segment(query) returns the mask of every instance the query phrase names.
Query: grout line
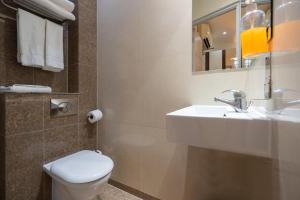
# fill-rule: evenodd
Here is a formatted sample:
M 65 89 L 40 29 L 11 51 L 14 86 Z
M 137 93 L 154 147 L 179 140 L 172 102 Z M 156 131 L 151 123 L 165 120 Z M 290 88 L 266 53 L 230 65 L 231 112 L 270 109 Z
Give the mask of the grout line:
M 66 128 L 71 127 L 79 124 L 77 123 L 72 123 L 74 124 L 69 124 L 60 126 L 56 126 L 51 128 L 44 128 L 39 130 L 35 130 L 31 131 L 18 133 L 10 135 L 5 136 L 6 138 L 10 138 L 11 137 L 24 135 L 31 134 L 35 134 L 41 132 L 43 132 L 59 128 Z
M 100 40 L 99 37 L 99 31 L 100 27 L 98 25 L 98 21 L 100 17 L 100 10 L 99 12 L 100 6 L 100 1 L 97 1 L 96 4 L 97 4 L 96 9 L 96 19 L 97 37 L 96 42 L 97 46 L 96 55 L 97 53 L 96 57 L 97 61 L 96 62 L 96 67 L 97 79 L 96 84 L 97 99 L 96 97 L 97 102 L 96 104 L 98 109 L 100 109 L 99 98 L 100 98 L 99 96 L 100 78 L 99 71 L 100 73 L 99 66 L 99 52 L 100 45 L 98 45 Z M 99 149 L 100 149 L 99 142 L 99 137 L 100 139 L 99 132 L 100 131 L 99 128 L 100 125 L 99 121 L 96 126 L 97 126 L 96 129 L 96 148 Z
M 45 137 L 45 102 L 46 100 L 44 95 L 43 97 L 43 106 L 42 111 L 43 109 L 43 116 L 42 114 L 43 118 L 43 124 L 42 137 L 43 143 L 42 141 L 43 155 L 43 162 L 45 165 L 46 152 L 45 154 L 46 150 L 45 148 L 46 148 L 45 142 L 46 144 Z
M 78 95 L 77 97 L 78 101 L 76 102 L 78 103 L 77 110 L 78 108 L 77 113 L 77 149 L 80 150 L 79 143 L 79 136 L 80 136 L 79 132 L 79 128 L 80 114 L 80 99 Z
M 18 136 L 22 136 L 26 135 L 37 134 L 41 132 L 43 133 L 43 132 L 42 128 L 41 130 L 37 130 L 26 132 L 19 133 L 10 135 L 5 135 L 6 140 L 7 139 Z

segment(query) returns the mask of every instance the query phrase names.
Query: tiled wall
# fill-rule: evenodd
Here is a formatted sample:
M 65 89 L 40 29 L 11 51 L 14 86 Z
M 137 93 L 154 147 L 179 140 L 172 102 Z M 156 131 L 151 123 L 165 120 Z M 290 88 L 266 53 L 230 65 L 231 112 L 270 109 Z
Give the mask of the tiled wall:
M 4 136 L 5 145 L 0 148 L 4 148 L 5 156 L 4 164 L 5 170 L 5 183 L 6 199 L 12 200 L 23 199 L 47 199 L 44 195 L 52 188 L 43 186 L 47 184 L 48 179 L 42 172 L 42 165 L 52 160 L 83 148 L 86 143 L 87 138 L 83 137 L 79 133 L 78 114 L 73 116 L 54 118 L 50 118 L 50 98 L 66 98 L 75 99 L 76 103 L 75 106 L 78 111 L 78 95 L 25 95 L 7 94 L 0 97 L 5 100 L 2 109 L 6 112 L 2 114 L 5 116 L 4 130 L 1 130 L 1 136 Z
M 114 0 L 101 0 L 99 10 L 99 61 L 99 101 L 104 112 L 104 119 L 100 126 L 100 135 L 99 140 L 101 148 L 116 161 L 112 177 L 116 181 L 163 200 L 208 200 L 215 199 L 236 200 L 241 199 L 246 200 L 261 199 L 268 200 L 272 199 L 270 186 L 272 182 L 271 170 L 272 162 L 268 159 L 234 154 L 226 152 L 205 150 L 200 148 L 193 148 L 169 142 L 166 135 L 165 122 L 165 114 L 183 107 L 193 104 L 215 104 L 213 98 L 226 89 L 241 89 L 249 93 L 263 88 L 263 83 L 257 83 L 257 77 L 250 78 L 250 72 L 245 71 L 222 73 L 214 73 L 192 74 L 192 0 Z
M 273 46 L 277 51 L 273 51 L 272 62 L 272 67 L 273 89 L 288 89 L 283 96 L 284 101 L 300 100 L 300 38 L 298 37 L 300 32 L 300 27 L 296 24 L 300 24 L 299 5 L 299 1 L 290 1 L 288 6 L 282 6 L 285 1 L 279 0 L 274 0 L 274 33 Z M 288 110 L 283 110 L 281 114 L 288 118 L 276 121 L 273 124 L 274 145 L 275 153 L 274 159 L 278 162 L 276 168 L 275 172 L 278 178 L 278 184 L 276 188 L 280 195 L 278 199 L 283 200 L 296 200 L 300 198 L 300 159 L 299 155 L 300 149 L 300 116 L 293 116 L 286 112 Z M 300 104 L 289 108 L 300 108 Z M 294 26 L 289 26 L 290 23 L 294 23 Z M 277 9 L 282 8 L 280 13 Z
M 69 92 L 80 92 L 79 103 L 79 114 L 80 123 L 86 123 L 86 116 L 87 112 L 96 108 L 97 108 L 97 21 L 97 0 L 91 0 L 87 1 L 83 0 L 73 0 L 77 6 L 75 12 L 78 13 L 78 19 L 74 22 L 69 25 L 69 62 L 70 66 L 69 75 L 69 82 L 74 82 L 79 84 L 69 84 Z M 95 132 L 96 128 L 92 131 Z M 77 43 L 72 41 L 78 41 Z
M 5 157 L 5 148 L 4 150 L 5 142 L 5 137 L 3 133 L 4 133 L 5 127 L 5 118 L 4 113 L 0 114 L 0 146 L 3 148 L 0 148 L 0 169 L 0 200 L 5 199 L 5 165 L 4 161 Z M 6 112 L 5 111 L 5 100 L 3 95 L 0 95 L 0 106 L 1 112 Z
M 42 172 L 42 164 L 49 161 L 75 151 L 83 149 L 93 149 L 97 148 L 97 126 L 88 123 L 86 117 L 87 112 L 97 108 L 97 55 L 96 42 L 97 38 L 96 15 L 96 0 L 75 0 L 76 8 L 74 12 L 77 17 L 76 22 L 68 22 L 68 44 L 68 61 L 67 69 L 60 73 L 45 72 L 40 70 L 27 67 L 23 67 L 16 63 L 16 23 L 12 21 L 0 19 L 0 84 L 13 83 L 40 84 L 52 86 L 55 92 L 63 92 L 62 94 L 44 95 L 16 95 L 12 94 L 0 95 L 0 139 L 0 200 L 5 199 L 1 195 L 5 195 L 7 200 L 24 200 L 49 199 L 51 191 L 51 179 Z M 49 97 L 54 98 L 75 98 L 77 101 L 78 115 L 60 118 L 51 118 L 49 114 Z M 11 12 L 0 4 L 0 12 L 5 13 L 14 17 L 15 13 Z M 3 179 L 5 176 L 5 189 L 3 186 Z M 5 127 L 1 126 L 1 122 L 5 123 Z M 73 92 L 69 94 L 63 94 L 66 92 Z
M 17 63 L 17 32 L 16 21 L 5 19 L 0 18 L 0 84 L 34 84 L 51 86 L 55 92 L 67 92 L 68 86 L 68 63 L 67 42 L 65 42 L 65 70 L 59 73 L 54 73 L 45 71 L 35 68 L 29 67 L 25 67 Z M 0 4 L 0 13 L 2 13 L 12 17 L 12 18 L 16 18 L 16 12 L 11 10 L 7 8 L 2 4 Z M 68 30 L 66 25 L 64 33 L 65 41 L 68 41 Z

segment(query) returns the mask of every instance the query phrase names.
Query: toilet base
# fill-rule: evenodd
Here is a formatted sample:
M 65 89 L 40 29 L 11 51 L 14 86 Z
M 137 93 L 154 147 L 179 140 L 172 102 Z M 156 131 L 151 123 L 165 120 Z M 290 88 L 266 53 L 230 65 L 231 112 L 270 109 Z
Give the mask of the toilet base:
M 78 184 L 71 184 L 67 183 L 67 184 L 56 178 L 52 179 L 52 200 L 101 200 L 99 194 L 100 196 L 101 191 L 100 191 L 104 184 L 108 182 L 109 179 L 111 174 L 108 174 L 100 180 L 95 181 L 90 183 Z

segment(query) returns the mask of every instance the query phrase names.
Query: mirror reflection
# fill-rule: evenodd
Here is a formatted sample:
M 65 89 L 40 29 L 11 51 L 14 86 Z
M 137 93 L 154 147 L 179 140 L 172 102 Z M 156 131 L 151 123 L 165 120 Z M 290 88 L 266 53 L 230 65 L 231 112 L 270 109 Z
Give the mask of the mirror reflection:
M 270 3 L 263 3 L 259 4 L 255 3 L 250 3 L 248 4 L 244 4 L 241 9 L 242 13 L 241 24 L 242 28 L 241 33 L 242 55 L 243 59 L 250 58 L 254 58 L 266 54 L 270 52 L 270 46 L 269 42 L 271 38 L 271 7 Z
M 217 70 L 237 68 L 236 55 L 237 57 L 236 40 L 236 10 L 232 10 L 223 14 L 199 23 L 193 26 L 193 33 L 194 63 L 194 71 L 202 71 Z
M 214 11 L 204 16 L 199 15 L 199 11 L 203 12 L 202 0 L 194 0 L 193 5 L 193 72 L 210 71 L 235 70 L 242 68 L 248 68 L 254 66 L 258 58 L 265 58 L 270 57 L 271 40 L 272 32 L 272 19 L 271 15 L 272 3 L 271 1 L 257 1 L 253 0 L 234 2 L 229 1 L 227 5 L 221 5 L 224 7 L 216 7 Z M 210 6 L 208 10 L 212 10 Z

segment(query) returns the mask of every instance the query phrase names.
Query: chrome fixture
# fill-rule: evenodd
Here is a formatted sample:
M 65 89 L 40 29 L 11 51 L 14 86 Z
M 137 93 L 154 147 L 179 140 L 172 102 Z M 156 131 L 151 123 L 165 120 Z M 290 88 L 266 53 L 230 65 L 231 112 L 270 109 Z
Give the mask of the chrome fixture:
M 272 111 L 277 112 L 279 114 L 286 108 L 297 105 L 300 105 L 300 99 L 296 100 L 288 100 L 283 98 L 284 94 L 284 93 L 289 92 L 293 92 L 297 93 L 298 91 L 293 90 L 289 89 L 275 89 L 272 94 L 272 103 L 273 101 L 272 107 Z
M 233 95 L 234 99 L 232 100 L 223 99 L 215 97 L 215 99 L 214 97 L 215 102 L 221 102 L 229 105 L 233 107 L 236 112 L 246 112 L 248 108 L 246 96 L 245 92 L 244 92 L 240 90 L 226 90 L 221 93 L 226 93 L 231 92 Z
M 50 104 L 50 111 L 52 116 L 57 116 L 55 117 L 61 116 L 65 116 L 78 114 L 77 113 L 76 105 L 77 103 L 75 99 L 51 99 Z
M 272 96 L 272 73 L 271 69 L 272 71 L 271 64 L 271 57 L 269 56 L 265 58 L 265 76 L 264 91 L 264 95 L 265 99 L 270 99 Z

